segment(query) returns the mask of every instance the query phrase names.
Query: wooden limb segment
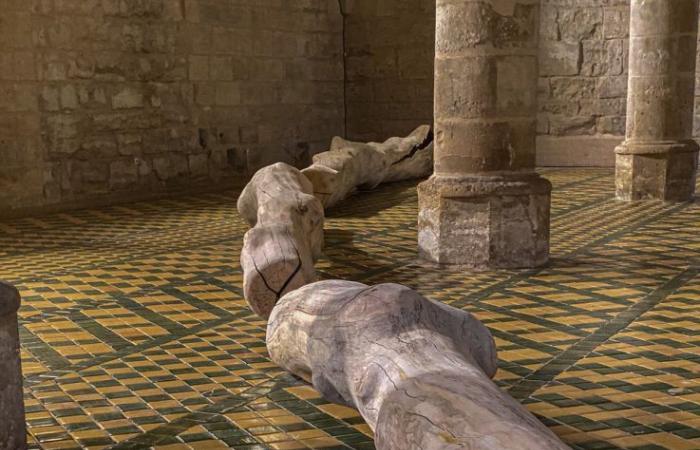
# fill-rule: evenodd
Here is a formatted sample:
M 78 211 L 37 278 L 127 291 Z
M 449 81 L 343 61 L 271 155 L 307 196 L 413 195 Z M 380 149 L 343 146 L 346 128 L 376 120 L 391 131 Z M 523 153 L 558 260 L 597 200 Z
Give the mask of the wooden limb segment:
M 426 177 L 433 171 L 433 137 L 430 126 L 424 125 L 413 131 L 409 136 L 402 138 L 397 137 L 391 138 L 382 143 L 362 143 L 349 141 L 338 137 L 334 138 L 329 151 L 317 154 L 313 158 L 313 164 L 301 172 L 313 183 L 315 194 L 326 208 L 334 206 L 358 189 L 363 190 L 375 189 L 380 183 Z
M 278 299 L 283 295 L 315 280 L 314 262 L 322 254 L 324 213 L 322 205 L 313 195 L 313 188 L 309 180 L 295 168 L 282 162 L 266 167 L 257 172 L 239 197 L 238 210 L 253 228 L 246 233 L 241 254 L 241 263 L 244 273 L 244 296 L 252 310 L 262 317 L 267 318 Z
M 370 287 L 359 283 L 343 281 L 322 281 L 305 286 L 284 296 L 275 307 L 269 321 L 267 333 L 268 350 L 275 363 L 310 382 L 327 400 L 356 407 L 375 433 L 377 449 L 383 450 L 403 449 L 444 450 L 460 449 L 481 450 L 562 450 L 567 448 L 556 436 L 516 401 L 498 388 L 491 380 L 496 371 L 496 354 L 494 341 L 486 327 L 469 313 L 427 299 L 411 289 L 395 284 L 386 284 Z

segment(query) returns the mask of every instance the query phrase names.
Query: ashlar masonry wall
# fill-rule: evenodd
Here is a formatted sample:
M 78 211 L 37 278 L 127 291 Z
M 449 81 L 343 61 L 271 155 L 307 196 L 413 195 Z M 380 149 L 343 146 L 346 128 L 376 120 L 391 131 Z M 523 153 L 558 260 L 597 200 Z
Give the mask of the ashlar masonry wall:
M 304 165 L 312 153 L 325 149 L 333 135 L 342 134 L 344 124 L 342 38 L 342 18 L 337 1 L 319 0 L 3 0 L 0 21 L 0 214 L 54 205 L 87 204 L 137 197 L 180 188 L 207 188 L 244 181 L 253 170 L 276 160 Z
M 625 126 L 628 58 L 629 0 L 542 0 L 540 15 L 540 62 L 538 130 L 538 165 L 579 165 L 610 166 L 614 164 L 613 148 L 623 140 Z M 404 134 L 418 123 L 431 121 L 434 29 L 435 25 L 434 2 L 427 0 L 348 0 L 346 71 L 348 75 L 348 133 L 351 138 L 380 139 L 389 134 Z M 700 136 L 700 120 L 696 120 L 695 136 Z

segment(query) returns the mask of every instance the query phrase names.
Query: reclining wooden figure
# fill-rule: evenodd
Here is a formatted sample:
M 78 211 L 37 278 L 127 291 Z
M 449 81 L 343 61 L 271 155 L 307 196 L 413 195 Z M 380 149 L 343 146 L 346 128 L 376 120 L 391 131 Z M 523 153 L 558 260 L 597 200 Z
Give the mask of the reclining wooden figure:
M 262 317 L 267 318 L 276 301 L 284 294 L 316 280 L 314 265 L 323 248 L 324 207 L 330 206 L 345 198 L 358 188 L 372 189 L 382 182 L 410 179 L 429 175 L 432 169 L 433 151 L 431 126 L 423 125 L 404 138 L 394 137 L 382 143 L 356 143 L 337 137 L 333 139 L 330 150 L 314 156 L 315 164 L 301 172 L 290 165 L 279 163 L 268 166 L 257 172 L 240 195 L 237 206 L 239 212 L 253 228 L 245 235 L 241 258 L 244 275 L 244 297 L 253 310 Z
M 375 434 L 377 448 L 381 450 L 439 449 L 502 450 L 562 450 L 568 448 L 528 411 L 491 381 L 497 370 L 496 346 L 488 329 L 469 313 L 425 298 L 407 287 L 389 283 L 373 287 L 350 281 L 315 281 L 314 263 L 322 252 L 324 208 L 339 202 L 357 188 L 371 188 L 385 180 L 409 179 L 429 170 L 432 159 L 432 138 L 428 126 L 419 128 L 407 138 L 395 138 L 380 144 L 358 144 L 336 138 L 330 151 L 316 156 L 314 165 L 302 171 L 281 163 L 259 170 L 240 196 L 237 209 L 253 228 L 246 233 L 241 256 L 245 299 L 256 313 L 269 320 L 266 345 L 274 362 L 309 382 L 328 400 L 357 408 Z
M 357 408 L 375 434 L 376 445 L 379 450 L 440 449 L 501 450 L 562 450 L 567 448 L 555 435 L 514 399 L 497 387 L 491 380 L 497 369 L 495 343 L 488 329 L 469 313 L 425 298 L 409 288 L 395 284 L 384 284 L 372 287 L 354 282 L 336 280 L 314 283 L 285 295 L 273 310 L 267 329 L 267 347 L 274 362 L 312 384 L 327 400 Z

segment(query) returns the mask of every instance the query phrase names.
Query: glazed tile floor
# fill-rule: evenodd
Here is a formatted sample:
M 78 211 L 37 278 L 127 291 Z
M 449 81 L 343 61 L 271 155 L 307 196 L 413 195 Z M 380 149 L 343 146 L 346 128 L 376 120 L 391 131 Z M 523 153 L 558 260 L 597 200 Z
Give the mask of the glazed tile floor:
M 372 449 L 371 432 L 354 410 L 325 402 L 314 390 L 287 375 L 268 360 L 264 341 L 265 323 L 249 312 L 241 295 L 241 272 L 237 261 L 246 226 L 234 210 L 235 191 L 82 211 L 0 223 L 0 277 L 18 286 L 24 298 L 20 318 L 29 438 L 32 448 L 59 449 L 77 448 L 262 449 L 333 448 Z M 700 204 L 620 203 L 612 198 L 613 177 L 611 170 L 543 170 L 553 183 L 552 264 L 537 270 L 470 274 L 432 269 L 416 261 L 416 192 L 414 183 L 389 185 L 353 198 L 328 215 L 327 226 L 327 257 L 317 265 L 323 275 L 371 283 L 396 282 L 412 286 L 429 297 L 473 312 L 490 327 L 497 341 L 501 365 L 496 382 L 520 400 L 574 449 L 700 449 Z

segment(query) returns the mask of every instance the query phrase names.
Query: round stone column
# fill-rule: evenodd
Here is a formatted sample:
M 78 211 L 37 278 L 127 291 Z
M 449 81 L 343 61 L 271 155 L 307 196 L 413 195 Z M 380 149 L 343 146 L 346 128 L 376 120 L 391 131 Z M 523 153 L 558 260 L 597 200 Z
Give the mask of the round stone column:
M 616 149 L 616 194 L 619 199 L 629 201 L 651 199 L 674 201 L 687 201 L 694 197 L 698 152 L 698 144 L 692 139 L 695 92 L 695 76 L 698 24 L 698 0 L 631 0 L 629 74 L 626 141 Z
M 550 183 L 534 172 L 537 104 L 537 49 L 539 0 L 437 0 L 437 19 L 435 77 L 435 174 L 419 187 L 419 253 L 424 259 L 443 264 L 461 265 L 477 269 L 533 267 L 546 263 L 549 253 Z

